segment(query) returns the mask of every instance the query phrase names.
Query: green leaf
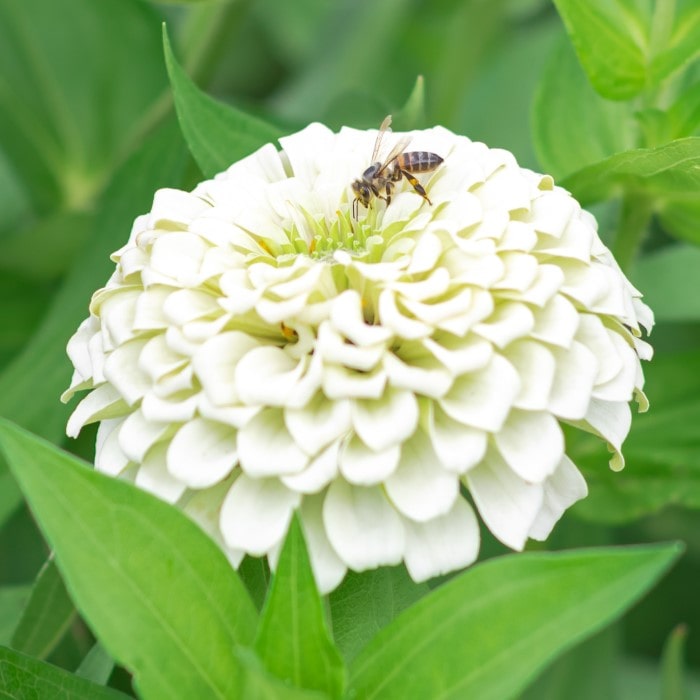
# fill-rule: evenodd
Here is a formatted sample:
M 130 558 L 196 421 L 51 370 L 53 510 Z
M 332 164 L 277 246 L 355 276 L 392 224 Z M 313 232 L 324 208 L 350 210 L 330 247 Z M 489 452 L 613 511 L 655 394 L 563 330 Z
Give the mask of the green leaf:
M 31 586 L 20 585 L 18 586 L 5 586 L 0 588 L 0 645 L 9 645 L 13 632 L 22 615 L 22 612 L 30 595 Z
M 299 688 L 285 683 L 266 671 L 260 660 L 251 650 L 239 648 L 233 652 L 243 671 L 243 680 L 240 693 L 237 697 L 246 700 L 327 700 L 329 696 L 317 691 Z
M 700 248 L 687 245 L 674 245 L 640 258 L 631 270 L 630 276 L 633 283 L 644 292 L 644 300 L 653 310 L 657 321 L 677 322 L 700 321 L 700 277 L 696 274 L 700 267 Z M 696 224 L 700 230 L 700 219 Z
M 597 549 L 552 553 L 514 555 L 492 560 L 468 570 L 424 598 L 383 629 L 358 657 L 351 668 L 350 693 L 368 700 L 414 697 L 469 698 L 504 700 L 515 696 L 545 664 L 576 642 L 583 639 L 619 615 L 650 588 L 681 553 L 678 545 Z
M 619 662 L 619 634 L 614 626 L 586 640 L 561 656 L 552 664 L 545 671 L 521 696 L 520 700 L 590 700 L 594 698 L 615 698 L 616 667 Z
M 105 193 L 96 218 L 101 222 L 73 266 L 62 287 L 55 295 L 38 329 L 22 352 L 0 375 L 0 414 L 52 441 L 57 441 L 64 435 L 66 420 L 72 409 L 60 403 L 58 398 L 70 381 L 71 369 L 65 354 L 66 342 L 88 313 L 88 304 L 92 293 L 104 284 L 114 267 L 108 256 L 127 240 L 133 219 L 150 206 L 154 190 L 163 186 L 179 184 L 185 161 L 185 155 L 175 123 L 167 123 L 154 133 L 145 146 L 124 164 Z M 18 490 L 0 462 L 0 523 L 8 516 L 22 499 Z
M 52 558 L 44 565 L 35 582 L 28 601 L 12 637 L 11 646 L 16 650 L 44 660 L 52 651 L 63 636 L 75 617 L 76 612 L 60 574 Z
M 700 9 L 694 0 L 676 2 L 672 0 L 658 0 L 654 3 L 631 0 L 554 0 L 583 67 L 596 90 L 604 97 L 614 100 L 630 99 L 644 91 L 653 89 L 666 78 L 700 56 Z
M 340 586 L 330 594 L 329 599 L 334 639 L 347 661 L 352 661 L 366 644 L 401 612 L 428 593 L 430 589 L 426 583 L 415 584 L 409 576 L 404 566 L 384 567 L 359 573 L 349 571 Z
M 651 149 L 636 149 L 616 154 L 592 165 L 588 166 L 565 178 L 560 184 L 573 193 L 583 205 L 619 195 L 625 191 L 646 191 L 652 196 L 665 197 L 686 197 L 693 200 L 700 188 L 700 137 L 688 137 Z
M 206 177 L 211 177 L 267 143 L 276 141 L 283 134 L 278 129 L 259 119 L 221 103 L 201 92 L 177 62 L 172 50 L 165 25 L 163 25 L 163 47 L 168 74 L 170 78 L 178 119 L 184 136 L 192 154 Z
M 661 224 L 668 233 L 676 238 L 700 245 L 700 201 L 680 201 L 671 199 L 663 203 L 658 213 Z
M 78 677 L 60 668 L 35 659 L 10 649 L 0 647 L 0 697 L 16 700 L 36 700 L 40 699 L 63 700 L 126 700 L 130 697 L 116 690 L 99 685 Z
M 0 136 L 5 153 L 32 198 L 35 210 L 42 214 L 63 205 L 67 208 L 82 208 L 101 189 L 106 175 L 130 145 L 133 134 L 154 98 L 166 87 L 166 78 L 159 57 L 159 36 L 154 10 L 140 0 L 63 0 L 59 3 L 48 0 L 4 0 L 0 6 Z
M 76 675 L 102 685 L 106 684 L 114 669 L 114 662 L 113 660 L 99 642 L 96 642 L 85 657 L 76 671 Z
M 334 698 L 341 696 L 346 681 L 344 662 L 332 640 L 325 621 L 323 602 L 318 592 L 298 518 L 292 520 L 263 611 L 255 644 L 255 649 L 267 669 L 277 677 L 290 682 L 297 687 L 320 691 Z
M 48 280 L 57 278 L 64 273 L 84 246 L 95 225 L 93 215 L 85 212 L 60 211 L 38 221 L 35 225 L 26 227 L 4 238 L 0 245 L 0 265 L 3 270 L 10 270 L 38 280 Z
M 681 0 L 678 4 L 680 9 L 676 14 L 666 36 L 661 36 L 657 48 L 653 53 L 649 67 L 651 84 L 657 84 L 680 68 L 700 57 L 700 8 L 695 0 Z M 673 9 L 674 3 L 668 1 L 657 0 L 657 14 L 660 6 L 665 5 Z
M 635 147 L 638 129 L 630 105 L 603 99 L 594 91 L 581 68 L 569 43 L 561 39 L 556 47 L 552 50 L 533 101 L 533 137 L 538 157 L 545 170 L 557 179 L 614 154 Z
M 218 546 L 181 512 L 126 482 L 104 476 L 73 457 L 4 420 L 0 424 L 0 444 L 43 532 L 55 551 L 56 561 L 77 606 L 110 655 L 133 672 L 135 684 L 142 698 L 236 697 L 243 674 L 233 654 L 234 646 L 252 643 L 257 615 L 241 581 Z
M 393 117 L 392 127 L 398 131 L 407 131 L 426 127 L 425 92 L 425 82 L 423 76 L 419 75 L 409 96 L 404 105 Z
M 684 677 L 684 668 L 683 657 L 687 631 L 686 626 L 682 625 L 675 628 L 671 633 L 664 647 L 662 662 L 662 700 L 690 700 L 690 694 L 685 684 Z
M 648 17 L 642 16 L 633 0 L 553 0 L 562 18 L 580 61 L 595 89 L 606 98 L 616 100 L 628 99 L 638 94 L 646 87 L 648 79 L 647 71 Z

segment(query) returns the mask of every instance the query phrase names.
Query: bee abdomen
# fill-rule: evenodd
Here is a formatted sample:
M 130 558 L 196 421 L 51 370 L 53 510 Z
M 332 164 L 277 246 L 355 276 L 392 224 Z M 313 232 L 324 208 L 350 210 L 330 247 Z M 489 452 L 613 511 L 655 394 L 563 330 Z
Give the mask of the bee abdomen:
M 414 151 L 412 152 L 406 152 L 399 155 L 396 160 L 400 169 L 410 172 L 426 172 L 434 170 L 443 162 L 443 158 L 436 154 L 431 152 L 421 151 Z

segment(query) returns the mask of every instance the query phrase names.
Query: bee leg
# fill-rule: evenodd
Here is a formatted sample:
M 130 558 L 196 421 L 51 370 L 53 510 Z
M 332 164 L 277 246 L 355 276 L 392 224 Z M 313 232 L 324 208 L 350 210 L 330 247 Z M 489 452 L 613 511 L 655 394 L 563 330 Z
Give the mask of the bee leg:
M 390 181 L 387 181 L 385 187 L 386 195 L 386 199 L 387 207 L 391 202 L 391 198 L 392 186 Z
M 358 205 L 358 200 L 359 199 L 355 198 L 352 203 L 352 215 L 355 220 L 358 220 L 358 212 L 359 214 Z
M 433 204 L 428 197 L 426 191 L 417 179 L 412 174 L 405 170 L 400 170 L 401 175 L 406 178 L 413 188 L 416 193 L 418 194 L 431 205 Z

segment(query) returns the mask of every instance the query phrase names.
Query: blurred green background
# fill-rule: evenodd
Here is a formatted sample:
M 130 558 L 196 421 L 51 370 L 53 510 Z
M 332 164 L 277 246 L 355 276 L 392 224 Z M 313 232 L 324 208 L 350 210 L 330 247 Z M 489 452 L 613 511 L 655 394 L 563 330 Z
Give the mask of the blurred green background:
M 490 146 L 510 149 L 523 166 L 562 177 L 599 217 L 602 238 L 614 248 L 621 208 L 642 200 L 646 235 L 640 256 L 623 262 L 658 316 L 652 340 L 658 356 L 647 372 L 652 411 L 634 424 L 626 471 L 610 475 L 605 450 L 584 439 L 571 437 L 570 452 L 586 473 L 592 496 L 562 520 L 547 548 L 679 539 L 688 545 L 684 559 L 624 621 L 561 659 L 528 698 L 660 698 L 661 650 L 677 624 L 688 625 L 686 655 L 689 675 L 700 674 L 700 355 L 700 223 L 700 193 L 686 190 L 676 197 L 639 187 L 611 187 L 600 197 L 575 189 L 578 170 L 627 149 L 661 146 L 673 139 L 700 134 L 700 96 L 697 62 L 688 61 L 662 86 L 624 99 L 606 100 L 594 91 L 578 63 L 558 13 L 550 0 L 296 0 L 238 0 L 164 4 L 133 0 L 0 0 L 0 414 L 90 459 L 95 430 L 68 444 L 62 437 L 68 409 L 57 398 L 71 378 L 64 344 L 87 312 L 88 297 L 111 273 L 108 254 L 127 239 L 130 219 L 147 210 L 157 186 L 192 187 L 202 176 L 179 134 L 162 53 L 161 25 L 165 20 L 179 60 L 204 92 L 291 132 L 314 120 L 338 126 L 375 127 L 390 112 L 405 129 L 438 123 Z M 7 470 L 0 473 L 0 586 L 25 593 L 48 554 Z M 92 642 L 86 629 L 76 622 L 48 654 L 53 662 L 74 669 Z M 652 0 L 611 3 L 638 15 L 657 18 Z M 697 17 L 699 2 L 678 2 L 679 18 Z M 486 539 L 484 556 L 503 551 Z

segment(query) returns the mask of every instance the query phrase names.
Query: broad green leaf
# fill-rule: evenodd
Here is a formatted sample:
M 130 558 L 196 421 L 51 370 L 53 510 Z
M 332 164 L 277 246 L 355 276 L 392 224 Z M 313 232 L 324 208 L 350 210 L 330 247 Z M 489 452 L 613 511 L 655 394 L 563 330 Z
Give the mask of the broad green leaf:
M 102 685 L 106 684 L 114 668 L 114 661 L 105 650 L 99 642 L 96 642 L 85 657 L 76 671 L 76 675 Z
M 664 648 L 662 662 L 662 700 L 690 700 L 690 695 L 684 680 L 684 666 L 683 657 L 687 630 L 685 626 L 679 626 L 670 633 Z
M 554 0 L 580 61 L 595 89 L 604 97 L 615 100 L 629 99 L 640 93 L 647 86 L 647 57 L 648 35 L 650 18 L 640 11 L 638 4 L 633 0 Z
M 8 648 L 0 647 L 0 697 L 15 700 L 126 700 L 131 697 L 114 689 L 102 686 L 76 676 L 63 669 L 35 659 Z
M 47 304 L 50 300 L 53 291 L 51 286 L 14 273 L 5 271 L 0 273 L 0 318 L 2 318 L 2 333 L 0 333 L 0 366 L 5 366 L 17 353 L 28 340 L 41 319 Z M 2 248 L 0 244 L 0 256 L 2 256 Z
M 525 691 L 519 700 L 585 700 L 615 698 L 616 667 L 619 662 L 619 634 L 614 626 L 590 638 L 563 654 Z
M 683 244 L 667 247 L 639 259 L 631 270 L 630 276 L 633 283 L 644 292 L 644 300 L 653 310 L 657 321 L 677 322 L 700 321 L 700 277 L 697 272 L 700 268 L 700 248 Z M 700 218 L 697 223 L 699 241 L 700 239 Z
M 57 441 L 64 435 L 66 419 L 73 408 L 61 404 L 58 398 L 70 381 L 71 368 L 65 354 L 67 341 L 87 314 L 91 293 L 105 284 L 114 266 L 108 256 L 127 240 L 133 219 L 150 206 L 154 190 L 163 186 L 178 186 L 186 159 L 176 125 L 169 123 L 160 128 L 142 149 L 126 162 L 105 192 L 96 220 L 100 222 L 73 266 L 61 288 L 55 295 L 37 331 L 22 352 L 0 375 L 0 414 L 52 441 Z M 21 499 L 19 492 L 7 474 L 4 466 L 0 461 L 0 523 L 11 513 Z
M 0 645 L 9 645 L 13 632 L 17 624 L 20 619 L 25 605 L 30 595 L 31 587 L 26 585 L 0 587 Z
M 50 545 L 74 602 L 109 654 L 131 671 L 141 697 L 148 700 L 164 698 L 237 697 L 243 674 L 232 652 L 237 645 L 252 643 L 257 615 L 241 581 L 217 545 L 181 512 L 126 482 L 103 476 L 77 459 L 4 420 L 0 424 L 0 445 Z
M 2 239 L 0 243 L 0 267 L 4 270 L 13 271 L 37 280 L 52 280 L 62 275 L 80 253 L 95 227 L 95 220 L 91 214 L 84 212 L 60 211 L 39 220 L 36 224 L 25 227 Z
M 678 9 L 665 36 L 660 37 L 656 47 L 652 47 L 652 54 L 649 69 L 652 84 L 657 84 L 680 68 L 700 57 L 700 7 L 695 0 L 681 0 L 677 3 Z M 666 6 L 671 9 L 676 3 L 669 0 L 656 0 L 657 14 L 660 7 Z
M 268 142 L 273 142 L 283 134 L 276 128 L 259 119 L 217 101 L 200 91 L 177 62 L 172 50 L 165 25 L 163 25 L 163 45 L 166 65 L 171 84 L 180 127 L 192 154 L 206 177 L 212 177 Z
M 471 698 L 503 700 L 516 696 L 546 663 L 621 614 L 658 580 L 680 553 L 679 545 L 659 545 L 642 547 L 610 548 L 507 556 L 473 567 L 422 599 L 384 628 L 361 653 L 351 668 L 350 693 L 368 700 L 414 697 L 449 698 Z
M 320 691 L 334 698 L 341 696 L 346 681 L 344 662 L 332 640 L 325 621 L 323 602 L 316 585 L 300 524 L 295 516 L 290 526 L 264 607 L 255 643 L 255 649 L 267 670 L 279 678 L 290 682 L 296 687 Z
M 694 0 L 658 0 L 654 3 L 635 0 L 554 0 L 582 64 L 592 84 L 599 93 L 608 99 L 619 100 L 629 99 L 646 90 L 653 89 L 667 77 L 700 56 L 700 9 Z
M 359 573 L 349 571 L 340 586 L 330 594 L 329 599 L 334 639 L 347 661 L 352 661 L 366 644 L 384 627 L 388 624 L 400 613 L 429 592 L 429 587 L 426 583 L 417 584 L 413 582 L 403 565 L 395 567 L 384 567 Z
M 31 197 L 35 210 L 42 213 L 63 205 L 67 208 L 79 208 L 87 204 L 102 186 L 106 175 L 130 145 L 132 134 L 154 99 L 166 86 L 166 77 L 159 59 L 159 41 L 156 14 L 147 4 L 136 0 L 63 0 L 59 3 L 48 0 L 3 0 L 0 7 L 0 144 Z
M 671 199 L 663 203 L 658 213 L 659 219 L 664 229 L 671 235 L 679 239 L 687 241 L 696 245 L 700 245 L 700 201 L 680 201 Z
M 12 637 L 12 648 L 37 658 L 45 659 L 55 647 L 62 637 L 75 617 L 76 612 L 53 558 L 44 565 L 35 582 L 28 601 Z
M 243 700 L 328 700 L 329 696 L 321 692 L 312 690 L 299 688 L 284 682 L 277 678 L 266 670 L 259 659 L 251 650 L 243 648 L 236 648 L 234 654 L 243 671 L 243 680 L 240 693 L 237 697 Z
M 397 131 L 407 131 L 426 127 L 425 90 L 425 81 L 423 77 L 419 75 L 409 96 L 404 105 L 393 117 L 392 127 Z
M 700 137 L 688 137 L 651 149 L 637 149 L 619 153 L 580 170 L 565 178 L 560 184 L 571 192 L 584 204 L 595 202 L 618 195 L 625 191 L 644 191 L 661 198 L 674 197 L 685 197 L 693 200 L 700 189 Z
M 636 139 L 639 130 L 629 104 L 609 101 L 599 96 L 592 88 L 579 64 L 569 43 L 562 39 L 550 54 L 533 102 L 532 118 L 534 142 L 539 160 L 547 172 L 559 178 L 621 151 L 625 151 L 638 145 Z
M 266 557 L 254 557 L 246 555 L 238 568 L 238 573 L 249 593 L 258 610 L 262 609 L 268 590 L 270 579 L 270 569 Z

